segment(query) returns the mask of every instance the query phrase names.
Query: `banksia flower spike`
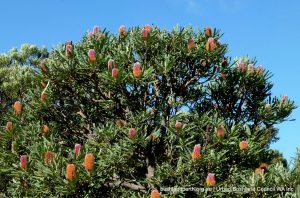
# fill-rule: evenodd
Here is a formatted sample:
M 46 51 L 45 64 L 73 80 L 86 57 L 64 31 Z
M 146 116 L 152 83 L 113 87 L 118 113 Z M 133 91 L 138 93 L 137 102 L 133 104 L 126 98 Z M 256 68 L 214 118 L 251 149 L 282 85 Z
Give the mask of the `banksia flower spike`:
M 212 37 L 212 29 L 210 27 L 206 27 L 205 30 L 205 35 L 208 37 Z
M 147 30 L 143 28 L 141 32 L 142 36 L 142 38 L 144 41 L 147 40 L 149 31 L 147 31 Z
M 96 60 L 96 53 L 94 49 L 89 49 L 88 53 L 89 61 L 91 62 L 95 62 Z
M 76 157 L 78 156 L 81 148 L 81 144 L 75 144 L 74 148 L 74 152 Z
M 238 71 L 243 72 L 245 71 L 245 67 L 244 63 L 238 63 L 238 66 L 237 67 Z
M 254 71 L 254 65 L 253 64 L 249 64 L 247 68 L 247 70 L 249 73 L 253 73 Z
M 263 74 L 263 69 L 262 65 L 259 65 L 256 70 L 256 73 L 259 75 Z
M 142 75 L 141 64 L 138 62 L 136 62 L 133 67 L 133 73 L 134 77 L 138 78 L 139 77 Z
M 151 198 L 160 198 L 160 194 L 158 190 L 152 190 L 151 193 Z
M 84 164 L 85 169 L 88 171 L 89 171 L 93 170 L 94 166 L 94 159 L 95 161 L 93 154 L 91 153 L 89 153 L 85 155 Z
M 192 159 L 199 159 L 201 156 L 201 148 L 200 144 L 197 144 L 196 146 L 195 144 L 192 155 Z
M 268 166 L 269 165 L 265 163 L 261 163 L 259 167 L 261 169 L 266 170 Z
M 16 101 L 14 104 L 14 109 L 16 114 L 19 115 L 21 113 L 22 109 L 22 105 L 20 101 Z
M 43 125 L 42 130 L 45 136 L 46 135 L 49 133 L 49 127 L 47 125 Z
M 121 38 L 126 36 L 127 32 L 126 34 L 126 27 L 123 25 L 122 24 L 119 28 L 119 33 Z
M 46 87 L 46 83 L 42 81 L 41 82 L 42 88 L 45 88 Z
M 47 72 L 46 65 L 45 59 L 44 61 L 43 59 L 40 63 L 40 67 L 42 72 L 44 73 Z
M 148 23 L 147 25 L 145 25 L 143 29 L 144 29 L 149 32 L 151 31 L 151 27 Z
M 108 70 L 110 71 L 115 67 L 115 63 L 113 59 L 110 59 L 108 62 Z
M 239 144 L 240 150 L 247 150 L 249 146 L 247 141 L 241 141 Z
M 206 50 L 210 52 L 214 50 L 215 48 L 215 43 L 213 38 L 211 37 L 209 38 L 208 39 L 206 45 Z
M 188 44 L 188 49 L 190 50 L 195 47 L 195 40 L 193 39 L 189 39 Z
M 282 101 L 284 104 L 287 100 L 288 102 L 288 96 L 282 96 Z
M 217 135 L 219 138 L 223 138 L 225 135 L 225 129 L 223 125 L 222 125 L 218 127 L 217 130 Z
M 262 175 L 264 173 L 264 169 L 258 168 L 255 169 L 255 174 L 260 175 Z
M 9 120 L 6 124 L 6 131 L 10 132 L 11 131 L 13 130 L 13 123 L 10 121 Z
M 112 71 L 112 76 L 113 78 L 117 78 L 118 76 L 119 71 L 118 70 L 117 68 L 113 68 Z
M 94 26 L 93 29 L 93 34 L 97 34 L 100 33 L 100 29 L 99 26 Z
M 181 122 L 177 121 L 176 120 L 175 127 L 177 129 L 181 129 L 183 125 Z
M 222 79 L 220 80 L 225 80 L 226 76 L 226 74 L 222 72 L 220 78 Z
M 20 158 L 20 167 L 22 170 L 26 170 L 27 168 L 27 155 L 21 155 Z
M 47 151 L 46 153 L 45 151 L 44 157 L 44 161 L 46 165 L 48 165 L 50 161 L 51 162 L 55 156 L 55 153 L 51 151 Z
M 88 32 L 88 38 L 91 39 L 92 39 L 93 35 L 94 36 L 93 32 Z
M 207 186 L 211 187 L 215 186 L 216 182 L 215 179 L 215 175 L 212 173 L 208 173 L 208 175 L 206 181 Z
M 47 97 L 47 94 L 44 92 L 42 92 L 41 97 L 41 99 L 43 102 L 46 101 Z
M 128 132 L 128 137 L 132 139 L 135 138 L 136 138 L 137 134 L 137 132 L 135 128 L 130 128 Z
M 126 121 L 121 119 L 117 119 L 119 120 L 116 120 L 116 125 L 120 128 L 124 127 L 126 125 Z
M 76 169 L 74 164 L 68 164 L 66 168 L 66 179 L 70 181 L 73 181 L 75 179 L 76 173 Z
M 67 58 L 69 57 L 73 50 L 73 48 L 71 44 L 66 44 L 66 50 L 65 54 Z

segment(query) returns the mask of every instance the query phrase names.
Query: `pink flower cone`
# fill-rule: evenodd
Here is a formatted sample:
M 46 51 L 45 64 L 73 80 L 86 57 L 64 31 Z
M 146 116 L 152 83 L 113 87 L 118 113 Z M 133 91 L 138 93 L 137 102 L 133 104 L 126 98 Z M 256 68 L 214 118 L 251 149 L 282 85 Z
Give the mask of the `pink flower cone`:
M 206 181 L 206 182 L 209 187 L 211 187 L 215 186 L 216 181 L 215 180 L 215 174 L 211 173 L 208 173 L 208 175 Z
M 288 96 L 282 96 L 282 102 L 284 103 L 288 100 Z
M 96 53 L 94 49 L 90 49 L 88 52 L 88 56 L 90 61 L 93 62 L 96 60 Z
M 112 71 L 112 76 L 113 78 L 117 78 L 118 74 L 118 72 L 119 72 L 117 68 L 113 68 Z
M 145 40 L 147 39 L 148 35 L 148 31 L 147 30 L 143 28 L 142 31 L 142 39 Z
M 141 64 L 138 62 L 136 62 L 133 67 L 133 73 L 134 77 L 140 77 L 142 73 L 141 68 Z
M 198 144 L 194 146 L 193 153 L 197 154 L 201 154 L 201 148 L 200 144 Z
M 20 158 L 20 167 L 22 170 L 26 170 L 27 166 L 27 155 L 21 155 Z
M 99 26 L 94 26 L 93 29 L 93 34 L 96 34 L 100 32 L 100 30 Z
M 122 24 L 119 28 L 119 33 L 121 37 L 124 36 L 126 36 L 126 27 L 123 25 Z
M 75 156 L 78 156 L 81 149 L 81 144 L 75 144 L 74 151 L 75 149 Z
M 137 136 L 137 132 L 135 128 L 130 128 L 128 132 L 128 137 L 131 138 L 135 138 Z
M 244 63 L 238 63 L 238 67 L 237 67 L 240 72 L 243 72 L 245 70 L 245 66 Z
M 254 65 L 253 64 L 249 64 L 247 70 L 248 68 L 248 72 L 253 73 L 254 71 Z
M 259 65 L 256 70 L 257 74 L 261 75 L 263 73 L 263 69 L 262 65 Z
M 151 26 L 148 24 L 144 26 L 144 29 L 149 32 L 151 31 Z
M 115 65 L 113 58 L 112 60 L 111 58 L 108 62 L 108 69 L 109 71 L 112 70 Z

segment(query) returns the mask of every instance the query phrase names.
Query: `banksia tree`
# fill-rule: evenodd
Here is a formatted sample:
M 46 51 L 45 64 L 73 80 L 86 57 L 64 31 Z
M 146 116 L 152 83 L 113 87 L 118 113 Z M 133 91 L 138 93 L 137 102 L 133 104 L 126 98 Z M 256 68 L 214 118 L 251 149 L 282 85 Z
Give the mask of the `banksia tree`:
M 221 33 L 208 27 L 197 31 L 192 28 L 178 28 L 168 31 L 146 25 L 127 29 L 121 25 L 116 35 L 102 30 L 96 26 L 77 43 L 68 42 L 58 46 L 53 50 L 48 58 L 39 60 L 37 86 L 30 89 L 29 93 L 20 98 L 22 102 L 22 111 L 18 116 L 12 106 L 6 112 L 5 121 L 13 123 L 13 129 L 1 131 L 0 152 L 6 154 L 0 156 L 1 172 L 7 182 L 2 184 L 6 196 L 15 196 L 126 197 L 235 197 L 234 193 L 210 191 L 163 191 L 168 187 L 191 187 L 200 188 L 248 185 L 264 186 L 271 183 L 272 179 L 283 175 L 291 180 L 290 184 L 295 188 L 299 183 L 294 171 L 289 171 L 284 160 L 279 152 L 269 148 L 270 144 L 278 139 L 275 125 L 287 120 L 295 107 L 294 102 L 285 97 L 271 96 L 270 72 L 248 57 L 233 60 L 226 56 L 227 45 L 220 42 Z M 252 197 L 273 195 L 284 196 L 282 192 L 263 192 L 259 194 L 245 191 L 240 193 L 240 197 Z M 20 171 L 20 156 L 29 156 L 25 171 Z M 276 185 L 287 185 L 287 180 L 283 180 Z M 275 174 L 278 169 L 281 173 Z

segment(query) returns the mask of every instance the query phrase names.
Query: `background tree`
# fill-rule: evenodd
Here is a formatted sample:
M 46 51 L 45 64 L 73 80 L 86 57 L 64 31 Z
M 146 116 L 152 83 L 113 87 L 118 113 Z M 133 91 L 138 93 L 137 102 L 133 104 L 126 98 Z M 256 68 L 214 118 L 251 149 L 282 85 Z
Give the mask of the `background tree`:
M 7 114 L 12 107 L 15 101 L 19 99 L 24 99 L 25 101 L 28 93 L 37 86 L 41 86 L 38 82 L 40 78 L 39 69 L 39 64 L 41 59 L 48 57 L 48 53 L 46 48 L 39 48 L 34 45 L 25 44 L 21 46 L 20 51 L 14 48 L 8 53 L 4 54 L 0 54 L 0 120 L 1 126 L 5 126 L 11 120 L 7 120 L 5 115 Z M 5 192 L 5 188 L 8 177 L 6 177 L 5 171 L 0 173 L 0 192 Z M 5 127 L 1 130 L 5 132 Z
M 281 177 L 275 172 L 280 169 L 287 178 L 277 182 L 278 185 L 291 185 L 294 189 L 299 183 L 299 178 L 295 177 L 294 170 L 289 171 L 280 153 L 269 148 L 270 143 L 277 140 L 277 129 L 273 126 L 286 120 L 296 106 L 286 96 L 278 97 L 271 97 L 272 84 L 269 80 L 272 75 L 260 66 L 256 66 L 256 61 L 246 57 L 235 60 L 226 57 L 227 45 L 219 42 L 221 33 L 208 27 L 203 31 L 177 27 L 171 31 L 164 30 L 147 25 L 143 28 L 135 27 L 128 30 L 122 25 L 117 36 L 96 27 L 75 44 L 69 42 L 54 49 L 47 60 L 39 60 L 41 70 L 38 81 L 42 78 L 47 85 L 32 88 L 21 100 L 22 108 L 18 115 L 18 103 L 6 115 L 5 120 L 12 120 L 12 127 L 1 133 L 1 173 L 6 174 L 5 196 L 65 196 L 80 197 L 84 195 L 90 197 L 104 196 L 119 197 L 147 197 L 160 193 L 169 197 L 220 197 L 225 196 L 226 192 L 209 191 L 163 192 L 164 187 L 226 187 L 234 184 L 238 186 L 265 186 L 271 184 L 272 179 Z M 276 195 L 285 196 L 286 192 L 241 192 L 238 196 L 251 197 Z M 289 193 L 296 196 L 296 192 Z M 238 195 L 232 192 L 231 196 Z

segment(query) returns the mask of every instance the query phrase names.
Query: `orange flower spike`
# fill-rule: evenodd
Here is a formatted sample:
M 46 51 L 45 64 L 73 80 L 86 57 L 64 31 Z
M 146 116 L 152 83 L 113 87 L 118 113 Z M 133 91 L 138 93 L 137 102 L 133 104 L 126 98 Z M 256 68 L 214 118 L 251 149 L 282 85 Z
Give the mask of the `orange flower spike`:
M 42 60 L 40 63 L 40 67 L 42 72 L 44 73 L 47 72 L 45 60 Z
M 42 130 L 45 135 L 47 135 L 49 132 L 49 127 L 47 125 L 43 125 Z
M 47 94 L 43 92 L 41 95 L 41 99 L 44 103 L 45 102 L 47 98 Z
M 160 194 L 158 190 L 152 190 L 151 194 L 151 198 L 160 198 Z
M 261 163 L 259 167 L 261 169 L 266 170 L 268 166 L 269 165 L 265 163 Z
M 264 169 L 258 168 L 255 169 L 255 174 L 262 175 L 264 173 Z
M 96 53 L 94 49 L 90 49 L 88 52 L 89 61 L 91 62 L 95 62 L 96 60 Z
M 181 122 L 177 121 L 176 120 L 175 127 L 177 129 L 181 129 L 183 125 Z
M 240 150 L 247 150 L 249 146 L 247 141 L 241 141 L 239 144 Z
M 139 77 L 142 75 L 141 64 L 138 62 L 136 62 L 133 67 L 133 73 L 134 77 L 138 78 Z
M 46 83 L 42 81 L 41 82 L 42 88 L 45 88 L 46 87 Z
M 144 41 L 147 40 L 149 31 L 147 31 L 147 30 L 143 28 L 141 32 L 142 36 L 142 38 Z
M 192 159 L 199 159 L 201 156 L 201 148 L 200 144 L 198 144 L 194 146 L 192 155 Z
M 210 52 L 214 50 L 215 48 L 215 43 L 213 38 L 211 37 L 209 38 L 208 39 L 206 45 L 206 50 Z
M 121 119 L 117 119 L 119 120 L 116 120 L 116 125 L 120 128 L 124 127 L 126 125 L 126 121 Z
M 222 72 L 220 78 L 221 76 L 221 80 L 225 80 L 226 78 L 226 74 Z
M 206 181 L 207 186 L 211 187 L 215 186 L 216 182 L 215 179 L 215 175 L 212 173 L 208 173 L 208 175 Z
M 66 50 L 65 55 L 67 58 L 71 55 L 69 54 L 72 54 L 73 50 L 73 46 L 70 44 L 66 44 Z
M 74 164 L 68 164 L 66 168 L 66 179 L 70 181 L 73 181 L 75 179 L 76 173 L 76 169 Z
M 258 75 L 262 75 L 263 73 L 263 69 L 262 65 L 259 65 L 256 70 L 256 71 Z
M 126 31 L 126 27 L 123 25 L 122 24 L 119 28 L 119 33 L 121 38 L 122 37 L 124 36 L 125 37 L 127 33 Z
M 144 29 L 149 32 L 151 31 L 151 27 L 148 23 L 147 25 L 145 25 L 143 29 Z
M 13 130 L 13 123 L 10 121 L 9 120 L 6 124 L 6 131 L 10 132 L 11 131 Z
M 94 163 L 95 161 L 94 157 L 92 153 L 89 153 L 85 155 L 84 164 L 84 166 L 87 171 L 91 171 L 94 167 Z
M 14 104 L 14 109 L 16 114 L 19 115 L 21 113 L 22 109 L 22 105 L 20 101 L 16 101 Z
M 212 29 L 210 27 L 206 27 L 205 30 L 205 35 L 208 37 L 212 37 Z
M 46 153 L 45 151 L 44 157 L 44 161 L 46 165 L 48 165 L 50 161 L 51 162 L 55 156 L 55 153 L 51 151 L 47 151 Z
M 217 130 L 217 135 L 219 138 L 223 138 L 225 135 L 225 129 L 223 125 L 222 125 L 218 127 Z
M 195 47 L 195 40 L 193 39 L 189 39 L 188 44 L 188 49 L 190 50 Z

